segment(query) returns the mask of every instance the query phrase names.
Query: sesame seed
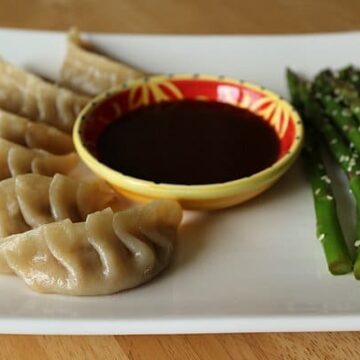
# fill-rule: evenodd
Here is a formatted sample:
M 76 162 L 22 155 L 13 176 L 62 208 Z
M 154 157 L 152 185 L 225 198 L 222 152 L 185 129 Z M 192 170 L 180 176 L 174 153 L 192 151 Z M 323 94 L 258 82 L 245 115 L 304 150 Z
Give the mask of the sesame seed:
M 359 114 L 360 112 L 360 107 L 359 106 L 355 106 L 357 107 L 354 107 L 353 111 L 357 114 Z
M 359 247 L 360 245 L 360 240 L 356 240 L 354 243 L 355 248 L 356 247 Z
M 324 234 L 320 234 L 318 238 L 319 241 L 321 241 L 325 239 L 325 234 L 323 233 Z
M 351 112 L 347 109 L 343 109 L 341 113 L 342 116 L 345 117 L 349 117 L 351 116 Z
M 355 173 L 356 176 L 359 176 L 360 174 L 360 170 L 357 170 Z
M 338 143 L 338 139 L 336 138 L 335 138 L 331 140 L 330 143 L 332 145 L 337 144 Z
M 333 200 L 333 196 L 329 195 L 328 196 L 327 194 L 326 199 L 332 201 Z
M 321 191 L 320 187 L 319 189 L 318 187 L 315 191 L 315 195 L 319 195 Z
M 349 125 L 343 125 L 342 127 L 343 131 L 348 131 L 349 129 Z
M 322 175 L 324 176 L 321 176 L 321 181 L 322 179 L 325 183 L 330 184 L 331 182 L 330 178 L 326 175 Z
M 343 163 L 344 162 L 348 162 L 350 159 L 350 157 L 345 155 L 341 155 L 339 161 L 339 162 Z

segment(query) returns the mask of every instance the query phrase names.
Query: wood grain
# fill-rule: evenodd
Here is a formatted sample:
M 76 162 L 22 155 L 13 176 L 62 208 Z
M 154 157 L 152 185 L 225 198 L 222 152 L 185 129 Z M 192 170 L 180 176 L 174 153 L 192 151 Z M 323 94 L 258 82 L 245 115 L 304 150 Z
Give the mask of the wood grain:
M 218 33 L 276 33 L 351 30 L 360 28 L 360 2 L 356 0 L 294 0 L 290 1 L 286 0 L 253 0 L 249 1 L 237 0 L 129 0 L 0 0 L 0 26 L 12 27 L 63 30 L 75 25 L 84 30 L 111 32 L 146 33 L 197 33 L 201 34 Z
M 249 1 L 231 0 L 143 0 L 0 0 L 0 26 L 39 29 L 64 30 L 75 24 L 82 30 L 91 31 L 140 33 L 190 33 L 207 34 L 218 33 L 222 34 L 239 33 L 285 33 L 318 32 L 360 29 L 360 2 L 356 0 L 320 0 L 316 1 L 306 0 L 253 0 Z M 155 336 L 98 336 L 94 337 L 76 336 L 0 336 L 0 359 L 88 359 L 152 360 L 173 359 L 177 360 L 198 359 L 269 360 L 273 359 L 296 360 L 321 360 L 325 359 L 344 360 L 360 359 L 360 333 L 345 333 L 251 334 Z
M 33 359 L 51 359 L 58 360 L 63 359 L 110 360 L 164 360 L 169 359 L 178 360 L 199 359 L 214 360 L 324 360 L 355 360 L 360 358 L 360 333 L 349 333 L 285 334 L 240 334 L 153 336 L 15 336 L 5 335 L 0 337 L 0 359 L 24 360 Z

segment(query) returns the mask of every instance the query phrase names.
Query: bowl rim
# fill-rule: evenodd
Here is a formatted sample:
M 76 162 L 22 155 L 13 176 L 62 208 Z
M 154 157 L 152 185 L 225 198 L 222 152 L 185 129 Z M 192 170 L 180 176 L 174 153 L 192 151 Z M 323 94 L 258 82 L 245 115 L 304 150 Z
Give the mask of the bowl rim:
M 256 184 L 260 184 L 276 177 L 279 172 L 283 172 L 294 162 L 302 147 L 304 138 L 304 127 L 301 118 L 290 102 L 286 100 L 275 92 L 264 87 L 250 82 L 236 79 L 222 75 L 218 76 L 201 73 L 180 73 L 175 74 L 145 75 L 147 76 L 124 82 L 101 93 L 92 99 L 82 110 L 77 117 L 73 130 L 73 139 L 76 151 L 89 168 L 107 181 L 112 183 L 116 186 L 122 187 L 126 190 L 138 193 L 143 191 L 145 186 L 149 195 L 158 195 L 160 192 L 166 194 L 171 193 L 172 196 L 180 197 L 183 196 L 188 197 L 191 191 L 191 198 L 204 198 L 204 192 L 218 192 L 227 193 L 227 195 L 234 194 L 239 187 L 246 188 L 252 188 Z M 108 98 L 120 93 L 126 91 L 135 86 L 143 84 L 153 80 L 175 80 L 197 80 L 220 81 L 235 85 L 241 85 L 261 93 L 269 95 L 288 106 L 294 119 L 294 128 L 295 130 L 294 139 L 288 151 L 282 157 L 268 167 L 247 177 L 244 177 L 226 182 L 196 185 L 192 185 L 161 183 L 157 183 L 126 175 L 109 167 L 98 160 L 87 148 L 83 141 L 81 128 L 89 113 L 90 113 Z

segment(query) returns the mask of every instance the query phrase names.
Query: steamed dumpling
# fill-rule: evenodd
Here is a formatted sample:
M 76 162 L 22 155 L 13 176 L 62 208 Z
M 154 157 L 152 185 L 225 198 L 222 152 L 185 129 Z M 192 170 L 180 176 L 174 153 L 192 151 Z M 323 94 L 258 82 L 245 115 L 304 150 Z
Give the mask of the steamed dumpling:
M 73 127 L 74 121 L 81 110 L 88 102 L 89 98 L 77 94 L 69 90 L 57 86 L 45 81 L 33 74 L 25 71 L 15 66 L 0 59 L 0 108 L 13 113 L 19 114 L 32 120 L 42 122 L 53 126 L 67 132 L 71 132 Z
M 81 38 L 80 34 L 76 29 L 72 29 L 68 34 L 67 47 L 67 51 L 61 72 L 61 83 L 65 86 L 78 92 L 93 96 L 98 94 L 110 88 L 123 82 L 144 76 L 144 73 L 121 62 L 114 61 L 106 57 L 90 51 L 86 50 L 87 44 Z
M 2 180 L 14 176 L 27 173 L 35 173 L 50 176 L 52 176 L 57 173 L 67 174 L 75 168 L 79 163 L 79 156 L 75 153 L 70 153 L 66 155 L 54 155 L 47 152 L 35 149 L 29 149 L 14 143 L 0 138 L 0 180 Z
M 16 196 L 15 187 L 15 178 L 10 178 L 0 182 L 0 238 L 8 236 L 12 234 L 21 233 L 30 230 L 31 228 L 25 221 Z
M 48 176 L 52 176 L 58 173 L 61 174 L 68 174 L 79 164 L 80 160 L 77 153 L 73 152 L 66 155 L 58 155 L 46 154 L 34 158 L 31 165 L 31 172 L 37 174 L 45 175 Z
M 114 192 L 99 181 L 86 182 L 73 179 L 64 175 L 56 174 L 54 178 L 36 174 L 27 174 L 8 179 L 0 182 L 0 231 L 0 238 L 25 231 L 51 222 L 69 219 L 73 222 L 85 221 L 87 215 L 93 212 L 103 209 L 111 204 L 115 200 L 115 196 Z
M 123 211 L 115 214 L 109 209 L 94 213 L 88 216 L 86 222 L 78 223 L 73 223 L 69 220 L 48 224 L 22 234 L 5 238 L 0 247 L 0 263 L 6 264 L 32 289 L 39 292 L 64 294 L 69 295 L 102 295 L 109 294 L 134 287 L 148 281 L 164 269 L 168 264 L 172 255 L 177 231 L 182 215 L 181 207 L 176 203 L 166 200 L 160 200 Z
M 0 138 L 31 148 L 43 149 L 51 153 L 60 155 L 69 153 L 75 150 L 74 148 L 71 136 L 56 128 L 49 125 L 31 121 L 21 116 L 9 113 L 0 109 Z

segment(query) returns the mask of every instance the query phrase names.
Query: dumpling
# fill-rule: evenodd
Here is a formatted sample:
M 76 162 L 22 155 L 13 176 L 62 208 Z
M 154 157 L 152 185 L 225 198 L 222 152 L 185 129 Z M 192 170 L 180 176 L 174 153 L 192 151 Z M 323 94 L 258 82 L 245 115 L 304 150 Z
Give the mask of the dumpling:
M 116 199 L 115 194 L 110 188 L 105 186 L 99 181 L 88 182 L 76 180 L 66 176 L 57 174 L 53 177 L 49 177 L 36 174 L 28 174 L 9 179 L 0 182 L 0 221 L 0 237 L 4 237 L 25 231 L 51 222 L 69 219 L 73 222 L 84 221 L 89 214 L 112 205 Z
M 25 221 L 16 196 L 15 189 L 15 178 L 10 178 L 0 182 L 0 238 L 1 238 L 17 233 L 21 233 L 30 230 L 31 228 Z
M 133 208 L 115 214 L 109 209 L 94 213 L 88 216 L 86 222 L 78 223 L 73 223 L 68 219 L 60 222 L 49 224 L 21 234 L 5 238 L 0 247 L 0 264 L 6 264 L 33 290 L 45 293 L 55 293 L 69 295 L 102 295 L 115 293 L 122 290 L 132 288 L 148 281 L 159 273 L 169 264 L 174 247 L 177 230 L 182 218 L 182 210 L 177 203 L 167 200 L 160 200 Z
M 106 57 L 87 50 L 88 45 L 81 38 L 80 33 L 75 29 L 71 29 L 68 35 L 67 44 L 67 51 L 61 72 L 61 82 L 64 86 L 81 93 L 93 96 L 98 94 L 110 88 L 123 82 L 144 76 L 144 73 L 121 62 L 114 61 Z
M 66 154 L 74 151 L 74 148 L 71 136 L 56 128 L 48 125 L 36 122 L 33 122 L 21 116 L 9 113 L 0 109 L 0 138 L 2 138 L 27 147 L 32 148 L 42 149 L 54 154 Z
M 33 160 L 38 156 L 42 156 L 46 154 L 42 152 L 37 150 L 31 150 L 24 147 L 11 145 L 6 156 L 4 152 L 4 156 L 6 157 L 1 160 L 8 165 L 9 175 L 7 172 L 3 178 L 5 178 L 22 174 L 31 173 L 33 172 L 32 168 Z M 4 147 L 4 141 L 0 138 L 0 149 Z
M 52 178 L 49 190 L 49 198 L 52 215 L 55 221 L 59 221 L 68 218 L 72 221 L 84 221 L 88 215 L 96 211 L 101 210 L 116 203 L 118 200 L 113 190 L 98 179 L 90 181 L 79 181 L 63 175 L 57 174 Z
M 28 174 L 26 175 L 21 175 L 15 178 L 14 179 L 15 195 L 25 222 L 32 228 L 34 228 L 44 224 L 50 223 L 54 221 L 51 212 L 49 197 L 49 189 L 51 181 L 51 177 L 32 174 Z
M 11 173 L 10 171 L 8 159 L 9 151 L 12 149 L 17 148 L 21 148 L 21 147 L 15 144 L 2 139 L 0 139 L 0 180 L 2 180 L 11 177 Z M 30 153 L 32 154 L 33 153 L 30 149 Z M 31 157 L 30 161 L 30 163 L 32 159 Z
M 67 174 L 75 168 L 80 162 L 78 155 L 75 153 L 70 153 L 66 155 L 54 155 L 42 150 L 33 149 L 29 149 L 14 143 L 0 138 L 0 180 L 2 180 L 14 176 L 27 173 L 35 173 L 50 176 L 52 176 L 57 173 Z
M 17 175 L 29 173 L 35 173 L 43 175 L 52 176 L 57 173 L 63 174 L 67 174 L 70 172 L 79 164 L 80 160 L 77 154 L 73 152 L 66 155 L 54 155 L 47 152 L 35 149 L 29 149 L 0 138 L 0 180 L 2 180 Z
M 45 81 L 33 74 L 16 67 L 15 66 L 0 59 L 0 108 L 13 113 L 21 115 L 35 121 L 39 121 L 53 126 L 67 132 L 71 132 L 73 127 L 74 121 L 81 110 L 88 102 L 89 98 L 78 94 Z
M 77 153 L 73 152 L 66 155 L 55 155 L 47 153 L 36 157 L 32 160 L 31 169 L 32 173 L 44 175 L 48 176 L 52 176 L 58 173 L 61 174 L 68 174 L 79 164 L 80 160 Z

